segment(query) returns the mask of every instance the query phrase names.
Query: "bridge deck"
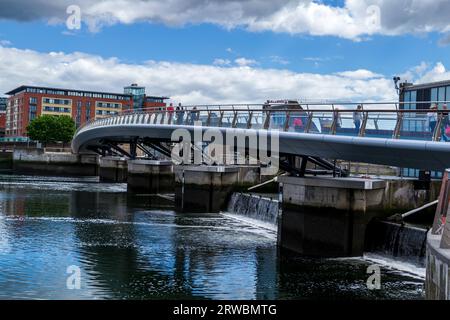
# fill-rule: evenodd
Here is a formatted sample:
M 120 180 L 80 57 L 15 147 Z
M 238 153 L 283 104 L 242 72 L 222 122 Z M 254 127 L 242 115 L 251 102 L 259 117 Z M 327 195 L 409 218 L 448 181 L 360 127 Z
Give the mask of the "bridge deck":
M 359 127 L 355 125 L 354 110 L 335 110 L 269 109 L 203 109 L 191 108 L 184 110 L 156 110 L 117 115 L 108 118 L 98 119 L 86 125 L 78 130 L 73 140 L 72 149 L 74 153 L 83 153 L 100 146 L 107 141 L 128 142 L 136 138 L 146 138 L 155 141 L 170 141 L 173 130 L 182 128 L 191 132 L 201 124 L 201 130 L 216 129 L 225 134 L 242 135 L 254 134 L 258 136 L 265 135 L 272 137 L 279 136 L 279 152 L 283 154 L 304 155 L 326 158 L 431 170 L 443 170 L 450 167 L 450 144 L 442 141 L 445 137 L 445 124 L 449 116 L 441 110 L 435 111 L 436 124 L 430 123 L 430 114 L 423 110 L 367 110 L 361 111 Z

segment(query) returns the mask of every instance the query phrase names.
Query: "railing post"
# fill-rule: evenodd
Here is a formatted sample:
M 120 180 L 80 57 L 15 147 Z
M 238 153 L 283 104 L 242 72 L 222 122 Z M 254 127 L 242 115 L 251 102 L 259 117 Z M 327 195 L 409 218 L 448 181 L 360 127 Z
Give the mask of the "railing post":
M 308 115 L 308 119 L 305 129 L 304 133 L 309 133 L 313 120 L 313 112 L 309 112 Z
M 289 110 L 286 114 L 286 115 L 283 131 L 288 131 L 289 127 L 290 117 L 291 112 Z
M 234 115 L 232 123 L 232 128 L 236 128 L 237 120 L 237 118 L 238 112 L 234 110 L 233 113 L 234 111 Z
M 434 129 L 434 130 L 432 138 L 433 141 L 440 141 L 441 137 L 441 127 L 443 118 L 443 114 L 441 113 L 439 113 L 438 116 L 438 120 Z
M 403 113 L 399 112 L 397 114 L 397 121 L 393 134 L 392 138 L 394 139 L 398 139 L 400 136 L 401 129 L 402 127 L 403 117 Z
M 270 111 L 266 111 L 266 119 L 265 119 L 263 128 L 267 130 L 269 129 L 270 125 Z
M 224 117 L 224 112 L 222 109 L 220 112 L 220 115 L 218 123 L 218 127 L 222 127 L 223 115 Z M 219 109 L 220 111 L 220 106 Z
M 249 111 L 249 118 L 247 124 L 247 129 L 250 129 L 252 125 L 252 123 L 253 111 Z
M 209 126 L 210 125 L 211 113 L 213 112 L 209 111 L 208 110 L 208 114 L 206 122 L 206 126 Z
M 338 111 L 337 113 L 334 109 L 334 105 L 333 107 L 333 119 L 330 130 L 330 134 L 335 135 L 336 133 L 336 128 L 338 117 Z
M 360 130 L 358 136 L 360 137 L 364 137 L 365 135 L 366 128 L 369 116 L 369 113 L 366 111 L 363 116 L 363 120 L 361 124 Z

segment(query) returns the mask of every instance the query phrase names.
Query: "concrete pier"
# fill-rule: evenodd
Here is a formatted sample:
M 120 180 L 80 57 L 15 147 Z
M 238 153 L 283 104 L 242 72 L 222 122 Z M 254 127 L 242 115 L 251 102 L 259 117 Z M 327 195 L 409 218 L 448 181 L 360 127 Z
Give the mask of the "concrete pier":
M 403 213 L 436 199 L 440 183 L 434 183 L 429 190 L 421 190 L 415 188 L 414 180 L 394 178 L 385 179 L 315 177 L 298 178 L 294 177 L 280 177 L 279 181 L 282 186 L 282 215 L 279 226 L 279 243 L 281 247 L 303 254 L 308 255 L 336 257 L 341 256 L 358 256 L 363 254 L 366 228 L 371 219 L 378 217 L 382 218 L 390 216 L 396 213 Z
M 450 182 L 449 177 L 450 170 L 447 169 L 442 180 L 441 191 L 439 197 L 439 201 L 436 209 L 434 221 L 432 229 L 427 233 L 426 254 L 426 268 L 425 291 L 426 300 L 450 300 L 450 224 L 449 207 L 450 195 L 449 191 L 450 187 Z
M 260 172 L 260 168 L 255 166 L 177 166 L 174 168 L 175 176 L 175 194 L 176 210 L 184 212 L 219 212 L 225 207 L 232 192 L 244 188 L 260 183 L 261 179 Z
M 13 171 L 18 174 L 44 175 L 63 176 L 98 176 L 98 156 L 96 155 L 64 153 L 60 152 L 46 152 L 42 149 L 16 149 L 13 153 Z
M 450 300 L 450 289 L 449 291 L 450 283 L 449 284 L 450 277 L 449 270 L 450 260 L 450 250 L 448 249 L 441 248 L 441 235 L 433 235 L 430 230 L 427 237 L 426 269 L 426 278 L 425 287 L 426 299 L 431 300 Z
M 129 192 L 138 193 L 158 194 L 159 193 L 173 193 L 174 187 L 174 181 L 173 166 L 171 161 L 163 161 L 138 159 L 139 160 L 128 160 L 128 172 L 127 183 Z
M 128 166 L 126 158 L 120 157 L 100 157 L 99 162 L 99 177 L 101 182 L 114 182 L 123 183 L 127 181 Z

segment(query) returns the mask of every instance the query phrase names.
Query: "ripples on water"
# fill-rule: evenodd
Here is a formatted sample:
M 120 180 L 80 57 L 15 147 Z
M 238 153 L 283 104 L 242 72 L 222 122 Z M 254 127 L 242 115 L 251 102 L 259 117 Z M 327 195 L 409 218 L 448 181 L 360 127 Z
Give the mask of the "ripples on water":
M 165 299 L 176 298 L 255 299 L 372 298 L 416 299 L 423 297 L 423 279 L 391 268 L 382 268 L 382 291 L 369 291 L 366 286 L 368 260 L 361 259 L 314 259 L 279 255 L 276 246 L 276 231 L 266 226 L 236 218 L 232 215 L 208 214 L 199 215 L 179 214 L 172 211 L 170 202 L 161 198 L 127 195 L 125 184 L 101 184 L 95 179 L 59 179 L 42 177 L 0 176 L 0 299 L 31 299 Z M 66 288 L 67 268 L 71 265 L 79 266 L 82 271 L 81 290 L 70 290 Z

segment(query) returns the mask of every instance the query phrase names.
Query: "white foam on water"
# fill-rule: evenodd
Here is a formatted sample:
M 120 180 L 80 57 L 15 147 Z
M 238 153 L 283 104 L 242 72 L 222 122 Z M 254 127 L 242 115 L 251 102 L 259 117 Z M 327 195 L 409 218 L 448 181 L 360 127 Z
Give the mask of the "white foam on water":
M 70 217 L 40 217 L 18 216 L 0 216 L 0 220 L 7 221 L 42 221 L 64 223 L 87 223 L 94 224 L 129 225 L 149 227 L 162 227 L 182 229 L 193 229 L 216 230 L 235 232 L 237 228 L 234 226 L 227 225 L 223 226 L 209 225 L 188 225 L 169 223 L 134 221 L 124 221 L 109 219 L 102 219 L 98 218 L 90 219 L 81 219 Z M 254 223 L 247 222 L 244 224 L 238 226 L 242 232 L 254 234 L 276 240 L 276 230 L 272 230 L 259 226 Z M 223 218 L 211 219 L 209 220 L 217 220 L 222 221 L 227 218 L 229 219 L 230 217 Z M 242 224 L 242 219 L 238 219 Z
M 397 260 L 393 258 L 377 254 L 371 253 L 364 253 L 363 257 L 350 257 L 334 258 L 330 258 L 327 260 L 344 261 L 357 261 L 379 265 L 384 268 L 402 275 L 421 280 L 425 280 L 426 271 L 425 267 L 420 267 L 412 263 L 403 261 Z
M 260 230 L 259 234 L 260 234 L 267 237 L 272 239 L 276 239 L 277 237 L 277 226 L 270 223 L 261 221 L 259 220 L 246 217 L 239 215 L 226 212 L 221 214 L 226 217 L 240 222 L 244 224 L 255 228 Z
M 365 253 L 363 257 L 364 260 L 367 261 L 382 265 L 384 267 L 389 269 L 398 271 L 403 274 L 414 277 L 418 279 L 425 280 L 426 268 L 424 267 L 420 267 L 411 263 L 403 261 L 396 260 L 393 258 L 388 257 L 377 254 L 371 253 Z

